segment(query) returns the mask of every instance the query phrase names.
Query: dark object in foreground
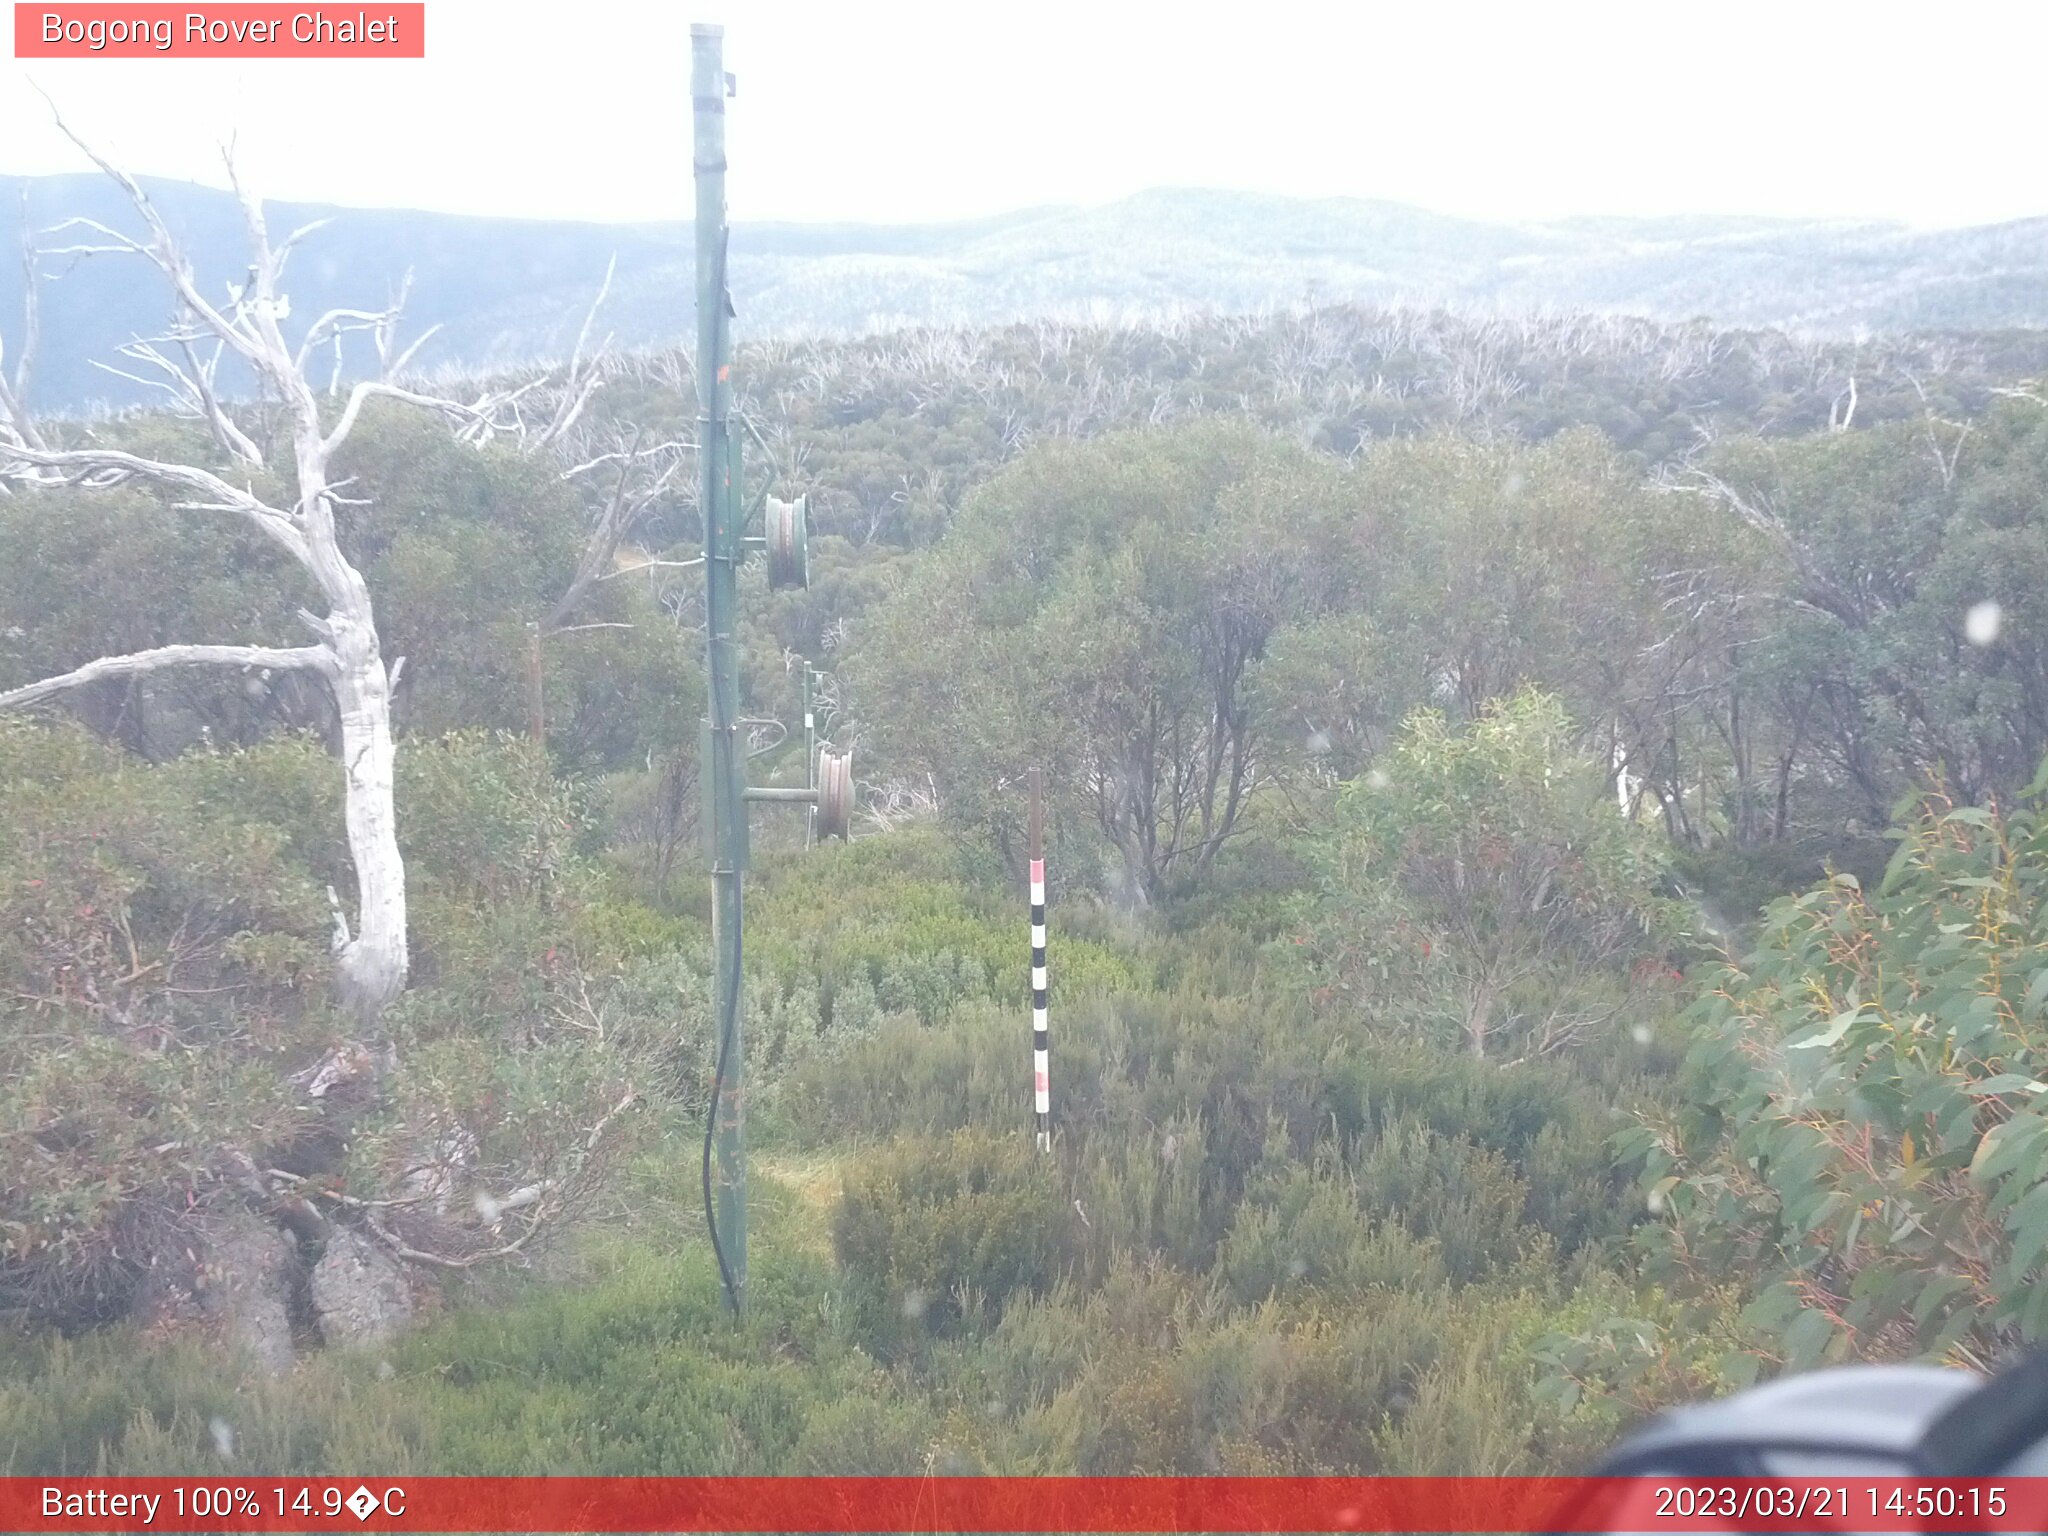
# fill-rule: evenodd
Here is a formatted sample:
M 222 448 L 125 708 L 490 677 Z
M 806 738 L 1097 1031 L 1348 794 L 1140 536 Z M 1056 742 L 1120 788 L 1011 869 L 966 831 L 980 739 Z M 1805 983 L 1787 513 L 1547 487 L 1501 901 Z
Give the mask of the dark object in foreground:
M 1779 1380 L 1712 1403 L 1684 1407 L 1662 1414 L 1629 1437 L 1593 1470 L 1600 1475 L 1710 1477 L 1910 1476 L 1936 1478 L 2041 1475 L 2048 1470 L 2048 1354 L 2043 1352 L 1988 1380 L 1963 1371 L 1916 1365 L 1841 1367 Z

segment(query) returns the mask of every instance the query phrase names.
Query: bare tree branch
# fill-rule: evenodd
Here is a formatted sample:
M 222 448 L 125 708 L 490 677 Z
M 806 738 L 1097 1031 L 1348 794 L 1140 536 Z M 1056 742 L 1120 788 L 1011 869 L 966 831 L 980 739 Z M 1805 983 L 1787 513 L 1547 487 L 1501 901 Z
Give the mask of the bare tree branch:
M 466 429 L 480 426 L 487 430 L 504 430 L 492 413 L 490 396 L 480 398 L 476 404 L 466 406 L 456 401 L 417 392 L 380 380 L 358 382 L 352 389 L 339 419 L 322 444 L 328 453 L 337 449 L 353 429 L 364 405 L 372 398 L 392 398 L 439 413 L 462 425 Z
M 554 416 L 538 436 L 536 445 L 543 446 L 560 441 L 579 418 L 603 379 L 595 360 L 586 370 L 584 363 L 584 351 L 595 319 L 609 292 L 616 270 L 616 254 L 608 262 L 606 274 L 579 331 L 569 362 Z M 610 336 L 599 348 L 600 356 L 609 348 Z
M 652 559 L 627 566 L 620 567 L 603 573 L 596 579 L 600 582 L 653 570 L 678 570 L 699 568 L 705 563 L 703 555 L 683 560 Z
M 106 489 L 136 478 L 188 490 L 207 499 L 198 505 L 236 511 L 302 563 L 310 562 L 310 554 L 302 527 L 294 515 L 267 504 L 248 491 L 237 488 L 210 472 L 197 467 L 144 458 L 118 449 L 43 450 L 0 443 L 0 477 L 12 474 L 19 479 L 22 466 L 55 472 L 49 475 L 30 477 L 32 483 Z
M 395 379 L 401 375 L 421 348 L 444 328 L 439 321 L 428 327 L 394 359 L 384 366 L 383 375 L 387 380 Z
M 619 541 L 651 496 L 629 501 L 627 493 L 637 459 L 640 434 L 637 428 L 624 453 L 613 495 L 586 545 L 571 583 L 555 605 L 544 624 L 544 632 L 553 633 L 561 629 L 613 561 Z
M 294 358 L 295 366 L 303 369 L 313 351 L 325 340 L 349 332 L 374 328 L 388 319 L 392 311 L 371 311 L 347 308 L 334 308 L 324 313 L 306 330 Z
M 120 186 L 150 229 L 153 242 L 147 246 L 92 220 L 66 221 L 72 225 L 90 228 L 113 239 L 119 247 L 147 257 L 166 275 L 182 305 L 262 372 L 268 363 L 258 339 L 246 327 L 240 296 L 233 309 L 225 313 L 200 294 L 193 270 L 165 221 L 138 182 L 106 160 L 68 125 L 51 101 L 56 125 L 93 163 Z
M 109 678 L 133 676 L 195 665 L 219 665 L 272 670 L 310 669 L 327 673 L 334 666 L 334 654 L 323 646 L 281 648 L 235 645 L 178 644 L 120 656 L 102 657 L 69 672 L 0 693 L 0 710 L 32 704 L 55 694 Z
M 649 459 L 680 454 L 692 445 L 680 440 L 672 440 L 643 449 L 631 448 L 614 450 L 598 454 L 561 472 L 560 479 L 569 480 L 608 463 L 628 461 L 643 453 Z M 633 441 L 637 443 L 637 432 Z

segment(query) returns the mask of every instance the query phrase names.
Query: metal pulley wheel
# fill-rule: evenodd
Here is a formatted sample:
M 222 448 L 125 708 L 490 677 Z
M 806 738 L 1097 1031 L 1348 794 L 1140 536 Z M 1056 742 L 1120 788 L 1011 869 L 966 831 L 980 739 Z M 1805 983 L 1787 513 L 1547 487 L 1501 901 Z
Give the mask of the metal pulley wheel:
M 765 539 L 770 589 L 778 591 L 805 588 L 808 583 L 807 526 L 807 496 L 800 495 L 791 502 L 771 496 L 765 502 Z
M 851 751 L 841 752 L 828 747 L 821 749 L 818 763 L 817 798 L 815 830 L 818 838 L 837 837 L 849 840 L 853 802 Z

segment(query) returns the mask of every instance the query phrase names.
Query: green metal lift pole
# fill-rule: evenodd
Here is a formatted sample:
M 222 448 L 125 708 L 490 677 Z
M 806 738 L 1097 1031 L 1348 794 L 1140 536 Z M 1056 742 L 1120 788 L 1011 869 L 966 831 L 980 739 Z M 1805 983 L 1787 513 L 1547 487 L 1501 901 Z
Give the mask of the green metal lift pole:
M 818 787 L 817 754 L 812 669 L 806 660 L 802 665 L 802 705 L 805 742 L 806 784 L 814 794 Z M 805 847 L 808 852 L 815 842 L 817 814 L 814 801 L 812 806 L 805 811 Z
M 743 556 L 731 443 L 725 175 L 725 100 L 729 86 L 722 64 L 722 27 L 699 24 L 692 27 L 697 286 L 700 504 L 704 533 L 709 712 L 703 782 L 713 888 L 714 1006 L 721 1080 L 713 1112 L 714 1242 L 729 1303 L 736 1315 L 744 1311 L 747 1245 L 744 1149 L 743 1051 L 740 1018 L 742 878 L 746 862 L 747 814 L 738 730 L 738 672 L 734 640 L 738 565 Z

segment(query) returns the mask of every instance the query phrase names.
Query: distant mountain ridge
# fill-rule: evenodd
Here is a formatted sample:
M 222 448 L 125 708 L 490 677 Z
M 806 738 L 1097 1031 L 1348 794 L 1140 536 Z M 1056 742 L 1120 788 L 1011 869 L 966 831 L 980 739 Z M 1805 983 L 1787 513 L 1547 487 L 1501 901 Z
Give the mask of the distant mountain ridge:
M 1583 309 L 1839 334 L 2048 326 L 2048 217 L 1944 231 L 1888 223 L 1696 216 L 1644 219 L 1589 217 L 1530 224 L 1489 223 L 1387 202 L 1161 188 L 1098 207 L 1046 207 L 955 223 L 917 225 L 754 223 L 734 227 L 731 277 L 745 335 L 838 334 L 917 325 L 978 326 L 1042 317 L 1117 320 L 1176 311 L 1242 312 L 1309 302 L 1444 306 L 1479 312 Z M 383 301 L 411 268 L 410 328 L 443 327 L 424 358 L 465 370 L 561 355 L 614 255 L 618 272 L 599 327 L 627 347 L 662 344 L 688 335 L 694 294 L 688 229 L 680 224 L 616 225 L 468 217 L 419 211 L 271 204 L 274 233 L 318 217 L 334 220 L 295 254 L 288 287 L 301 313 Z M 99 368 L 129 336 L 159 331 L 167 318 L 163 289 L 131 258 L 101 256 L 46 265 L 34 403 L 45 411 L 134 402 L 142 391 Z M 209 284 L 224 285 L 248 268 L 239 213 L 228 193 L 184 182 L 145 182 Z M 31 230 L 79 216 L 134 227 L 119 190 L 97 175 L 0 178 L 0 250 L 19 250 L 25 205 Z M 23 311 L 19 262 L 0 259 L 0 341 L 17 356 Z

